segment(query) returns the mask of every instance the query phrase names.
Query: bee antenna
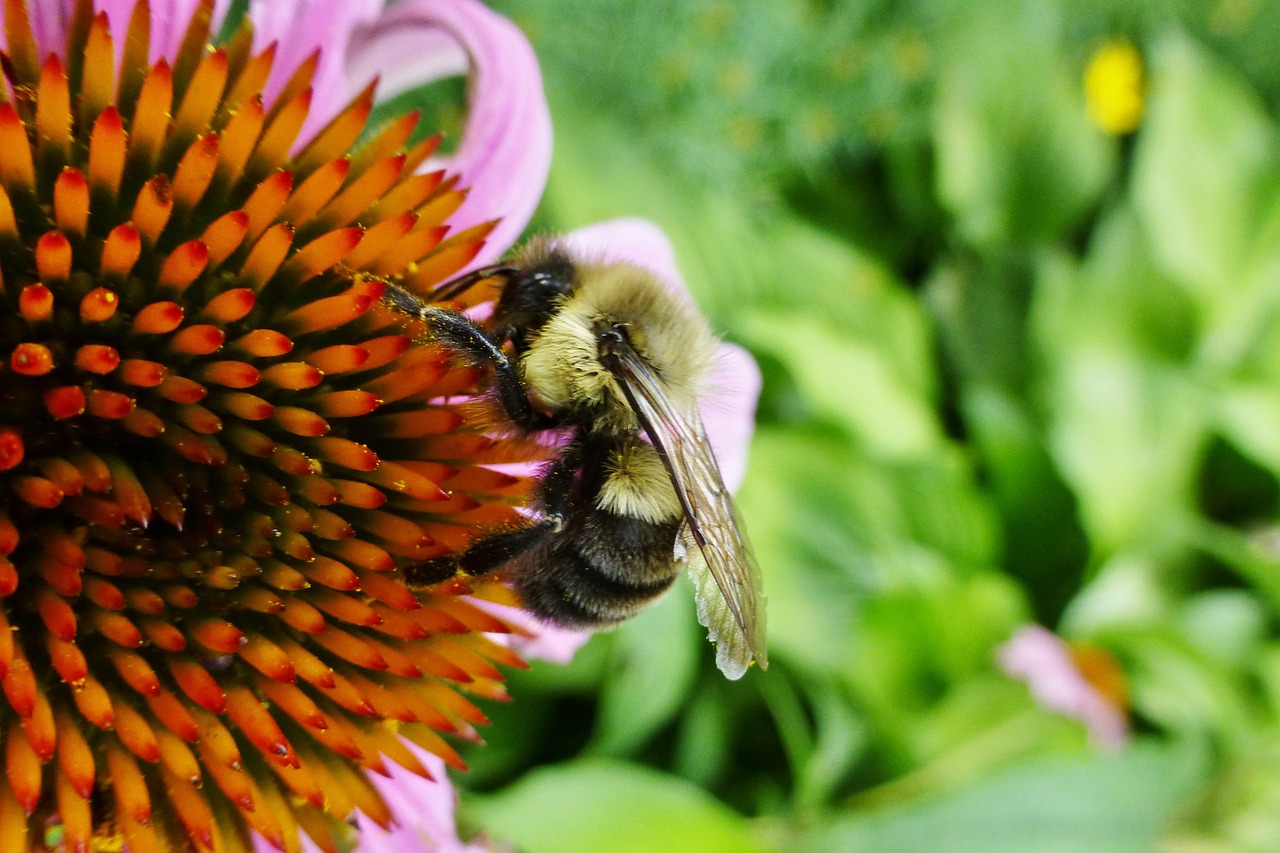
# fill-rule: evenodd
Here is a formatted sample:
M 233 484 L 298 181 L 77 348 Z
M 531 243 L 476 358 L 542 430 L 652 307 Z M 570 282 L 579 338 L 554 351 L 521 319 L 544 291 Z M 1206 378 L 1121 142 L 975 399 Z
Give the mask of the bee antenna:
M 456 298 L 484 280 L 497 276 L 501 276 L 509 279 L 519 271 L 515 268 L 506 264 L 496 264 L 478 269 L 443 284 L 431 294 L 432 301 L 448 301 Z

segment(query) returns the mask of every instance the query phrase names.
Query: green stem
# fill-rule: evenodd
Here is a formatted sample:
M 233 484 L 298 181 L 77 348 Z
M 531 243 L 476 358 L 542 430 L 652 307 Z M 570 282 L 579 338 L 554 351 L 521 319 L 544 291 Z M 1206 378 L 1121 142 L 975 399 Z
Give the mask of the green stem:
M 955 787 L 957 783 L 1026 752 L 1042 741 L 1045 730 L 1043 714 L 1036 710 L 1029 710 L 1004 720 L 920 768 L 883 784 L 856 793 L 845 800 L 844 806 L 851 809 L 868 810 L 917 797 L 936 791 Z

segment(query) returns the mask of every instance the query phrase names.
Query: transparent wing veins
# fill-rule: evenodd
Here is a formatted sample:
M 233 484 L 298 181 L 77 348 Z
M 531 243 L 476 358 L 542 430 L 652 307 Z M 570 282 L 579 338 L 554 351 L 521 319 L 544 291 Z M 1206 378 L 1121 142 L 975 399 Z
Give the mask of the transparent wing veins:
M 731 678 L 740 677 L 754 658 L 761 668 L 767 667 L 764 633 L 764 612 L 760 572 L 697 411 L 677 411 L 650 367 L 628 347 L 621 347 L 616 359 L 618 379 L 642 426 L 666 466 L 686 519 L 689 569 L 698 594 L 699 618 L 717 645 L 717 665 Z M 708 570 L 719 595 L 705 581 Z M 695 544 L 699 554 L 691 553 Z

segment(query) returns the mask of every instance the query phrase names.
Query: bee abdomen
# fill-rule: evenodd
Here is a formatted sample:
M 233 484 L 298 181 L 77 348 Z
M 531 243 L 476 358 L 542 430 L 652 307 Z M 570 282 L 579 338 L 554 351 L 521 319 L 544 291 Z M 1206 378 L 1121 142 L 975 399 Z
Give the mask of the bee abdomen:
M 658 522 L 598 510 L 588 516 L 579 535 L 574 539 L 576 551 L 590 567 L 593 573 L 623 585 L 646 586 L 662 581 L 669 584 L 677 572 L 674 556 L 676 539 L 682 522 L 678 519 Z
M 606 627 L 630 618 L 668 590 L 679 572 L 674 557 L 674 547 L 680 521 L 652 522 L 597 511 L 589 515 L 577 535 L 565 537 L 539 561 L 537 568 L 516 578 L 517 589 L 528 607 L 543 618 L 568 627 Z

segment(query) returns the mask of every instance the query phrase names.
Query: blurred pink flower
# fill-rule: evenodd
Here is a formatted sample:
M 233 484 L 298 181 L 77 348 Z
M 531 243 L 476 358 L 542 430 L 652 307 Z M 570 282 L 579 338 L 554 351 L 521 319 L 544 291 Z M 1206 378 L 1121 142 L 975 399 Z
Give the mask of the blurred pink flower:
M 1006 673 L 1027 683 L 1035 700 L 1044 708 L 1079 720 L 1085 724 L 1093 741 L 1103 749 L 1116 750 L 1127 744 L 1130 735 L 1125 706 L 1123 675 L 1118 664 L 1110 654 L 1091 646 L 1072 646 L 1052 632 L 1038 625 L 1027 625 L 1020 628 L 998 651 L 998 663 Z

